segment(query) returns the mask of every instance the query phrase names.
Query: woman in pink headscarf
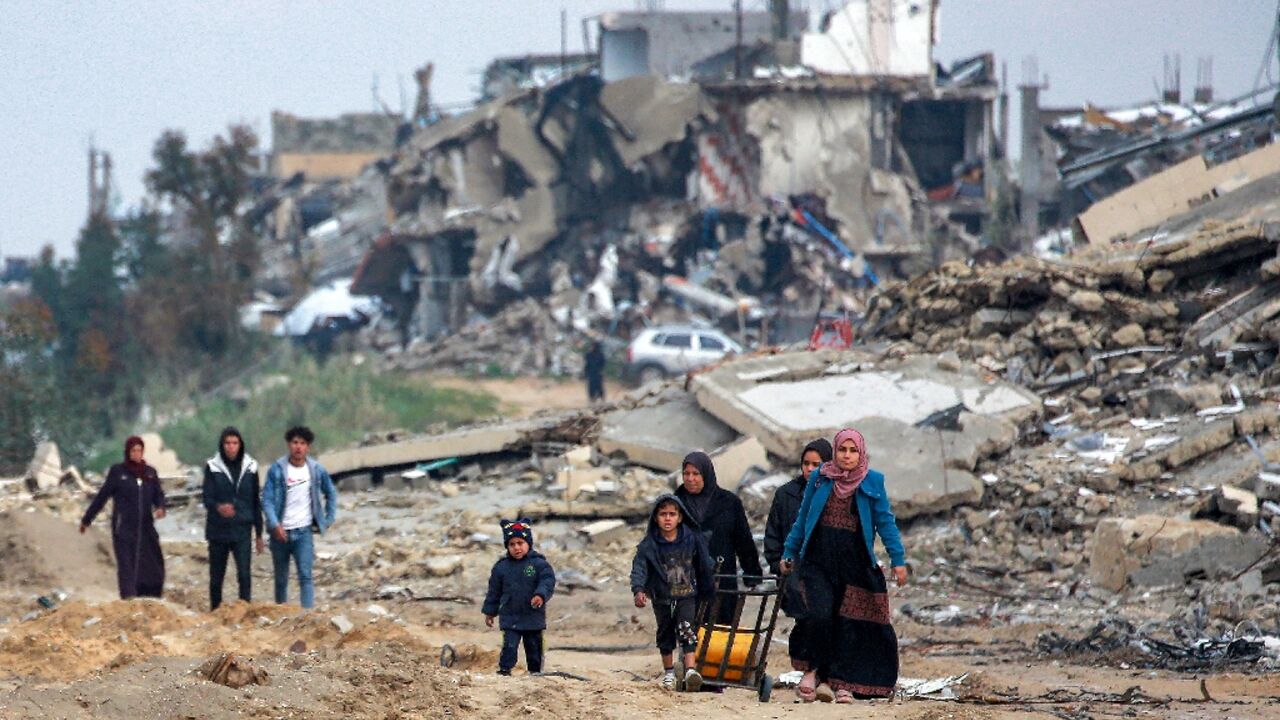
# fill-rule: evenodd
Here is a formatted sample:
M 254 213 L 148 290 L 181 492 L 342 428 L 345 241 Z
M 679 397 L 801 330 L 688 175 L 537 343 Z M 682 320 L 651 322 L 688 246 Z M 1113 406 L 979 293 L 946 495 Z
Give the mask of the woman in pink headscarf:
M 780 571 L 789 575 L 783 601 L 797 621 L 789 646 L 793 667 L 805 673 L 796 693 L 806 703 L 816 699 L 848 703 L 855 698 L 889 697 L 893 694 L 898 672 L 897 638 L 891 624 L 885 575 L 873 552 L 875 534 L 879 534 L 890 558 L 894 579 L 901 588 L 907 581 L 905 554 L 881 473 L 869 469 L 865 441 L 858 431 L 846 428 L 835 435 L 833 460 L 815 470 L 806 488 L 798 516 L 785 542 Z

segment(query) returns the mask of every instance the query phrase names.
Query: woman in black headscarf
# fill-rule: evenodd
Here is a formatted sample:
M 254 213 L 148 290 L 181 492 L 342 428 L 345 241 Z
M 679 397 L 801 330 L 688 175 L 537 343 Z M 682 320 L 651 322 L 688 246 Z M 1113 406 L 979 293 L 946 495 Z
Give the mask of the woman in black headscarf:
M 693 452 L 686 456 L 682 464 L 682 484 L 675 493 L 688 510 L 693 524 L 708 536 L 708 545 L 711 557 L 721 560 L 719 574 L 737 576 L 740 561 L 748 586 L 754 586 L 762 574 L 759 556 L 741 501 L 735 494 L 718 486 L 714 467 L 709 456 L 702 452 Z M 734 621 L 734 603 L 721 602 L 715 622 L 728 625 Z M 736 579 L 721 583 L 722 588 L 737 588 Z
M 137 597 L 162 597 L 165 573 L 164 562 L 154 520 L 164 518 L 166 504 L 157 471 L 143 461 L 144 444 L 140 437 L 132 436 L 125 443 L 125 461 L 111 467 L 105 481 L 82 518 L 79 532 L 84 533 L 108 500 L 113 500 L 112 519 L 113 548 L 116 556 L 118 588 L 121 599 Z
M 764 555 L 771 573 L 779 575 L 784 542 L 799 513 L 804 493 L 809 477 L 822 463 L 832 461 L 832 446 L 826 439 L 820 438 L 807 444 L 802 452 L 799 474 L 776 490 L 767 518 L 764 542 Z

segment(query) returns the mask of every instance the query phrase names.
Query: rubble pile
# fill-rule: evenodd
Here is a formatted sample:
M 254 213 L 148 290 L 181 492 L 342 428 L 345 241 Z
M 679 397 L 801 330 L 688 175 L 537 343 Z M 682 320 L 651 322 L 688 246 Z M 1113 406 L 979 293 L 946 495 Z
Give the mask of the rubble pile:
M 458 331 L 433 341 L 415 339 L 401 351 L 397 337 L 382 347 L 388 366 L 405 370 L 432 369 L 479 370 L 491 374 L 581 375 L 582 369 L 582 355 L 572 334 L 557 324 L 544 307 L 530 298 L 508 306 L 491 317 L 465 326 Z
M 863 327 L 864 336 L 906 341 L 925 351 L 953 350 L 1017 382 L 1044 389 L 1089 379 L 1101 389 L 1122 375 L 1146 375 L 1148 370 L 1166 369 L 1185 356 L 1234 351 L 1242 357 L 1258 354 L 1265 367 L 1275 356 L 1254 344 L 1275 345 L 1274 327 L 1266 322 L 1280 310 L 1272 296 L 1277 290 L 1263 262 L 1276 256 L 1277 226 L 1206 221 L 1195 232 L 1136 247 L 1084 253 L 1060 262 L 1020 256 L 998 266 L 972 266 L 954 261 L 912 280 L 887 287 L 872 300 Z

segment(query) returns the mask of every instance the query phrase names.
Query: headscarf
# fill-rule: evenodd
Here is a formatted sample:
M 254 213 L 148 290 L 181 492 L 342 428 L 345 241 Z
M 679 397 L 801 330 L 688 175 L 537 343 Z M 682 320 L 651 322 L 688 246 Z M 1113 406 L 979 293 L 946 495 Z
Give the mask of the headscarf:
M 145 444 L 141 438 L 137 436 L 131 436 L 126 439 L 124 447 L 124 465 L 139 479 L 145 479 L 146 476 L 145 471 L 147 467 L 145 461 L 135 463 L 128 457 L 133 446 L 137 446 L 145 448 Z
M 835 481 L 833 491 L 838 499 L 847 499 L 851 497 L 867 474 L 869 468 L 865 440 L 861 433 L 851 428 L 847 428 L 837 432 L 833 445 L 837 450 L 845 440 L 852 439 L 859 453 L 858 465 L 850 471 L 842 470 L 832 461 L 824 462 L 819 469 L 820 474 Z
M 685 466 L 691 465 L 701 473 L 704 483 L 703 489 L 695 494 L 685 490 L 684 503 L 694 521 L 700 525 L 704 520 L 706 511 L 709 507 L 712 497 L 718 488 L 715 471 L 711 458 L 706 453 L 699 451 L 688 453 L 681 465 L 682 472 Z
M 247 450 L 242 434 L 233 426 L 228 426 L 221 431 L 218 443 L 218 455 L 231 474 L 230 481 L 234 484 L 239 481 L 244 460 L 247 454 Z M 240 452 L 236 458 L 229 458 L 225 453 L 223 444 L 226 438 L 233 436 L 240 440 Z
M 819 455 L 821 462 L 828 463 L 833 459 L 833 452 L 831 444 L 825 438 L 819 438 L 808 443 L 801 452 L 801 462 L 803 462 L 804 456 L 810 451 L 814 451 Z M 802 475 L 801 480 L 807 483 L 808 479 L 808 475 Z

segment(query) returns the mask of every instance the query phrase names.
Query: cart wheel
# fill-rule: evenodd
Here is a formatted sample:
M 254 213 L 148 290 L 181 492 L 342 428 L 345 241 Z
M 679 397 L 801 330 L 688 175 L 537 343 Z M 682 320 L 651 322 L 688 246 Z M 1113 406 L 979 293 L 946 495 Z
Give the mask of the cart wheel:
M 760 687 L 758 691 L 758 698 L 760 702 L 765 703 L 769 702 L 774 683 L 774 678 L 768 674 L 764 674 L 762 678 Z

